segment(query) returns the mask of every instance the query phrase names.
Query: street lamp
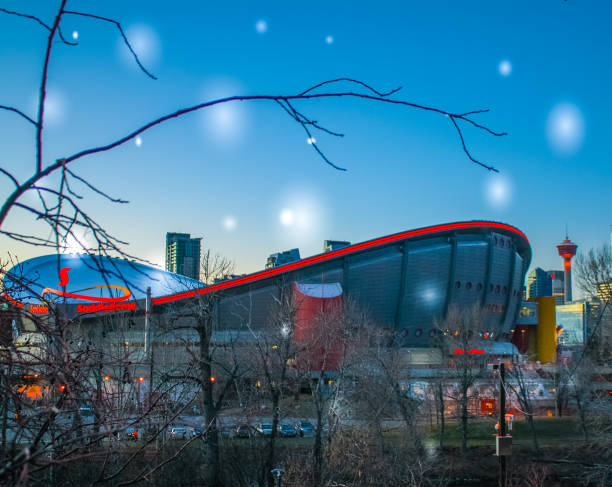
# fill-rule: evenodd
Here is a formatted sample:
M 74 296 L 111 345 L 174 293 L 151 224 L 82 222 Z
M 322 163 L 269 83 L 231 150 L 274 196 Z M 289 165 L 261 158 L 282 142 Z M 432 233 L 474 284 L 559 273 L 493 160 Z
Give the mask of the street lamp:
M 275 468 L 271 470 L 271 472 L 274 477 L 274 487 L 281 487 L 281 477 L 283 473 L 284 475 L 284 470 L 281 468 Z

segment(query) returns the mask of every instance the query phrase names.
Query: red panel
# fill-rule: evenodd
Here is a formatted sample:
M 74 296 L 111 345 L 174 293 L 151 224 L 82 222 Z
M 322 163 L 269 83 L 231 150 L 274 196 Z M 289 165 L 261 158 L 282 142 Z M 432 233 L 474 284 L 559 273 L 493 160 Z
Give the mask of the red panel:
M 527 353 L 528 349 L 529 342 L 530 328 L 535 330 L 535 326 L 531 325 L 516 325 L 514 333 L 513 332 L 512 342 L 516 347 L 521 354 Z
M 327 298 L 322 298 L 304 295 L 293 282 L 293 289 L 297 310 L 296 309 L 294 338 L 298 347 L 301 351 L 298 356 L 298 362 L 299 366 L 311 371 L 319 370 L 332 371 L 337 370 L 341 356 L 342 343 L 340 334 L 343 315 L 343 295 Z

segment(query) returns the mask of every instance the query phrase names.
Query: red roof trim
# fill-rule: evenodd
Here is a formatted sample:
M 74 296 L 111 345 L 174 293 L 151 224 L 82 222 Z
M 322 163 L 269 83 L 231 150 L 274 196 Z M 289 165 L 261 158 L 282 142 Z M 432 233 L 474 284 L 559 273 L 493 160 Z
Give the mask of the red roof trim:
M 445 224 L 422 228 L 391 235 L 360 243 L 333 251 L 307 258 L 281 266 L 258 272 L 242 277 L 195 290 L 153 299 L 153 304 L 161 304 L 220 290 L 229 288 L 257 281 L 328 260 L 345 255 L 413 237 L 428 235 L 453 230 L 460 230 L 474 228 L 495 228 L 512 232 L 522 237 L 529 244 L 527 237 L 517 228 L 504 223 L 483 221 L 472 221 Z

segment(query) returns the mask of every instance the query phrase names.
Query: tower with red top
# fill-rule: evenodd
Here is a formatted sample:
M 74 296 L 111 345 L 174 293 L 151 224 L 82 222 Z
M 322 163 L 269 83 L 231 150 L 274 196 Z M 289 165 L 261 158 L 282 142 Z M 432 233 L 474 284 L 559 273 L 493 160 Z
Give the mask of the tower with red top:
M 571 242 L 566 234 L 565 240 L 561 243 L 557 245 L 559 255 L 563 258 L 564 264 L 564 293 L 565 303 L 572 301 L 572 292 L 571 269 L 571 260 L 575 255 L 578 247 L 575 243 Z

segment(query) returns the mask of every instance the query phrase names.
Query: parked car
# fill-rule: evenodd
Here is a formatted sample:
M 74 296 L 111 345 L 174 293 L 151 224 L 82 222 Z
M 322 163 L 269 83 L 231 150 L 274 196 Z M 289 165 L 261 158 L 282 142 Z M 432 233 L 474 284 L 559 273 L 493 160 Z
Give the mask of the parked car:
M 250 425 L 246 424 L 241 424 L 236 427 L 235 432 L 235 436 L 238 438 L 250 438 L 253 434 L 253 429 Z
M 298 434 L 302 437 L 307 437 L 314 436 L 314 427 L 311 422 L 307 421 L 301 421 L 295 425 L 298 432 Z
M 182 426 L 180 427 L 172 427 L 170 430 L 170 439 L 187 439 L 191 434 L 191 428 L 190 428 L 186 426 Z
M 83 415 L 91 415 L 93 414 L 93 410 L 91 406 L 86 405 L 79 407 L 79 412 Z
M 123 434 L 123 438 L 129 440 L 138 440 L 139 438 L 139 433 L 137 428 L 130 427 L 125 429 Z
M 295 437 L 297 436 L 297 432 L 293 425 L 292 425 L 288 423 L 284 423 L 279 426 L 279 430 L 280 436 L 285 437 Z
M 203 435 L 205 431 L 203 427 L 199 427 L 198 426 L 191 428 L 192 436 L 199 436 Z
M 272 436 L 273 426 L 271 423 L 261 423 L 256 426 L 256 430 L 260 435 L 267 436 Z

